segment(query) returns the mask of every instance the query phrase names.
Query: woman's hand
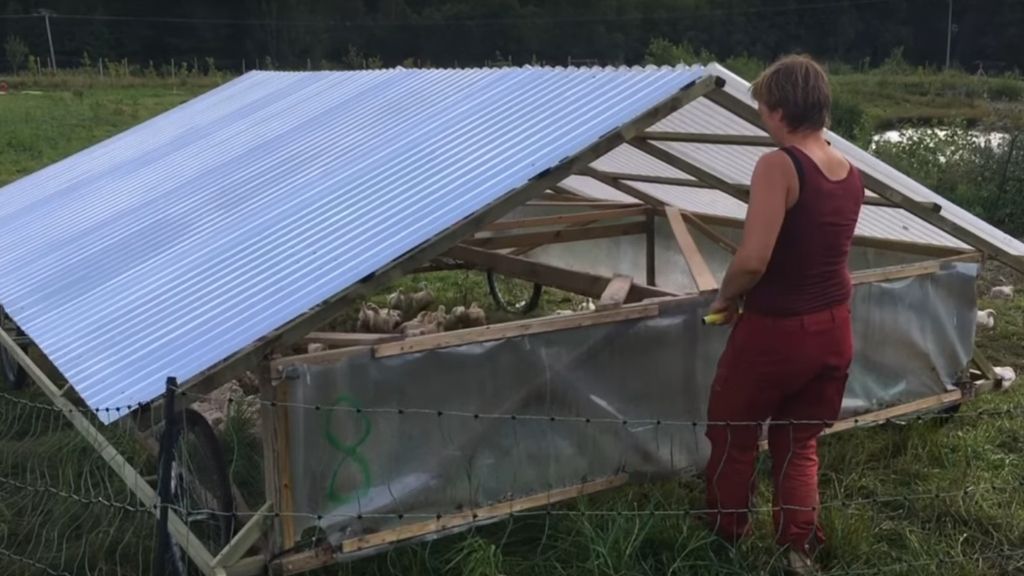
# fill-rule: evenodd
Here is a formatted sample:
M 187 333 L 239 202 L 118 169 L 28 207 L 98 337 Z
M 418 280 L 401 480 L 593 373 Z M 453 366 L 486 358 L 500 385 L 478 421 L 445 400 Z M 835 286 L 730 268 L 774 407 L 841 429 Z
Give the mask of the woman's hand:
M 709 314 L 723 314 L 723 319 L 722 324 L 729 325 L 733 324 L 738 317 L 739 309 L 738 301 L 734 300 L 724 300 L 719 297 L 710 305 Z

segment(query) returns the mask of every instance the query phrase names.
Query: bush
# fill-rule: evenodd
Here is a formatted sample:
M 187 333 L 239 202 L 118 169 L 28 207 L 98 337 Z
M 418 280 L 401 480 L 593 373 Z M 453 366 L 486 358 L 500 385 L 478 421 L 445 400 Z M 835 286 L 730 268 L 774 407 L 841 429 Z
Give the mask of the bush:
M 729 58 L 722 64 L 727 68 L 749 82 L 752 82 L 766 66 L 764 62 L 744 54 Z
M 989 81 L 987 88 L 987 95 L 989 99 L 998 101 L 1015 102 L 1024 99 L 1024 82 L 1011 78 L 997 78 Z
M 869 116 L 865 109 L 857 103 L 855 99 L 846 96 L 844 92 L 833 86 L 833 103 L 831 113 L 831 129 L 837 134 L 861 147 L 866 147 L 870 142 L 872 134 L 872 124 Z
M 961 123 L 949 127 L 904 131 L 902 139 L 896 142 L 880 141 L 875 144 L 873 152 L 882 159 L 945 197 L 1006 232 L 1017 237 L 1024 236 L 1024 161 L 1024 132 L 1011 133 L 1006 140 L 989 144 Z

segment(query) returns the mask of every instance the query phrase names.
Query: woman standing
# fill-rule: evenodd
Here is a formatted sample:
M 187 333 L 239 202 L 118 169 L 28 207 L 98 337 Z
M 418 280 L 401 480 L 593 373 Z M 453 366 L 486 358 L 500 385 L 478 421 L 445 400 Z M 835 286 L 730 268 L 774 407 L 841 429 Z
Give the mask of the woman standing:
M 819 65 L 805 56 L 787 56 L 772 64 L 753 84 L 751 90 L 766 130 L 780 148 L 761 157 L 754 168 L 742 241 L 727 271 L 711 312 L 725 313 L 733 328 L 720 360 L 709 400 L 707 436 L 711 443 L 711 454 L 706 471 L 707 501 L 712 529 L 721 537 L 734 542 L 747 534 L 757 451 L 761 422 L 770 421 L 768 438 L 773 470 L 775 542 L 786 548 L 789 565 L 803 574 L 814 567 L 810 555 L 825 539 L 819 521 L 817 436 L 838 416 L 852 358 L 851 299 L 852 287 L 848 270 L 848 255 L 864 196 L 864 187 L 857 169 L 829 145 L 825 135 L 832 103 L 828 77 Z

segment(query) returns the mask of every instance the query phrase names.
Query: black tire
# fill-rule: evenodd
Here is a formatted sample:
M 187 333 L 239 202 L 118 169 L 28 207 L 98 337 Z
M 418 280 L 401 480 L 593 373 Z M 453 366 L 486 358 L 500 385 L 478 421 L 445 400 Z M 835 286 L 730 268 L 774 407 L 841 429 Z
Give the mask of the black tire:
M 173 425 L 171 476 L 171 510 L 176 512 L 202 543 L 214 556 L 229 543 L 233 535 L 235 521 L 234 506 L 227 466 L 219 439 L 209 422 L 198 412 L 187 407 L 176 419 Z M 172 539 L 165 558 L 161 559 L 154 553 L 153 576 L 190 576 L 202 574 L 189 559 L 184 549 Z
M 511 290 L 505 289 L 505 295 L 499 286 L 499 281 L 506 283 L 513 282 L 522 284 L 526 282 L 510 278 L 506 279 L 495 274 L 491 269 L 486 272 L 489 292 L 496 306 L 507 312 L 526 315 L 535 310 L 539 304 L 543 289 L 543 284 L 533 283 L 530 295 L 526 298 L 515 298 Z
M 7 387 L 13 390 L 19 390 L 25 388 L 28 382 L 28 376 L 25 370 L 5 347 L 0 346 L 0 376 Z M 4 331 L 17 340 L 24 338 L 24 334 L 7 316 L 0 307 L 0 330 Z M 28 352 L 28 345 L 23 344 L 19 346 L 23 351 Z

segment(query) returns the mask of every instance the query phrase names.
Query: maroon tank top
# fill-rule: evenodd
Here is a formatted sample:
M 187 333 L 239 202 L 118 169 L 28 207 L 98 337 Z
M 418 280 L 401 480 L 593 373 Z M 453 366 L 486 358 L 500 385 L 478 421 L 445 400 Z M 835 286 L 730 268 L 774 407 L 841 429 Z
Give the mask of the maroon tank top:
M 851 164 L 848 174 L 840 180 L 830 180 L 813 159 L 797 147 L 788 147 L 781 149 L 792 159 L 799 178 L 799 193 L 797 201 L 787 211 L 769 262 L 763 276 L 745 298 L 744 309 L 753 313 L 772 316 L 794 316 L 821 311 L 850 301 L 852 289 L 848 267 L 849 251 L 865 193 L 859 171 Z

